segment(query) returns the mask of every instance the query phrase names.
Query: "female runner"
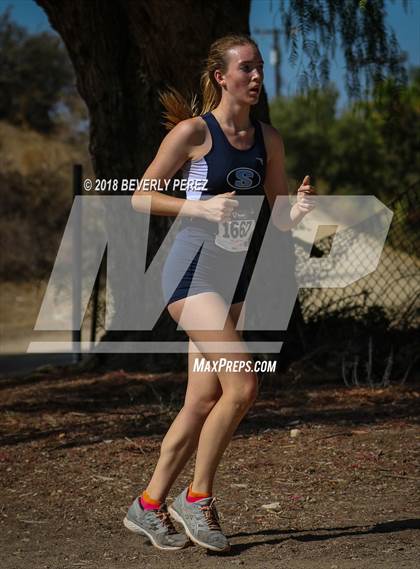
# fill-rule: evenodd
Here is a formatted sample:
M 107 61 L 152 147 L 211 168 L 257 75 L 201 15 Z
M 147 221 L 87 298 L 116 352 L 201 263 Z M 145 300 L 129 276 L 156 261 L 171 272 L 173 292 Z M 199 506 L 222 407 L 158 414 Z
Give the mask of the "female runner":
M 183 327 L 189 336 L 188 382 L 184 404 L 162 441 L 159 459 L 147 488 L 133 501 L 124 520 L 127 529 L 146 535 L 157 548 L 168 550 L 182 549 L 190 541 L 213 551 L 226 551 L 231 547 L 221 528 L 213 494 L 213 483 L 218 465 L 237 427 L 257 397 L 257 375 L 252 371 L 201 371 L 194 370 L 194 360 L 203 358 L 216 364 L 222 359 L 251 361 L 244 342 L 242 353 L 229 353 L 228 349 L 214 353 L 208 343 L 219 342 L 223 346 L 243 341 L 237 326 L 240 314 L 242 319 L 246 285 L 242 275 L 235 291 L 225 273 L 240 270 L 255 224 L 257 213 L 246 205 L 241 207 L 241 195 L 266 195 L 271 208 L 277 195 L 288 195 L 284 164 L 284 151 L 281 137 L 275 128 L 251 119 L 250 106 L 257 104 L 263 83 L 263 62 L 257 44 L 248 36 L 228 35 L 212 43 L 202 79 L 203 108 L 199 117 L 185 111 L 187 104 L 180 96 L 167 94 L 161 97 L 173 127 L 163 141 L 155 158 L 144 174 L 145 179 L 167 180 L 182 168 L 184 179 L 208 181 L 204 191 L 188 190 L 186 200 L 158 192 L 135 191 L 131 203 L 138 212 L 148 211 L 149 203 L 144 197 L 151 198 L 150 213 L 156 215 L 181 216 L 182 225 L 165 263 L 162 276 L 162 286 L 170 316 Z M 316 194 L 307 175 L 298 190 L 297 203 L 274 222 L 281 231 L 291 230 L 315 205 L 309 194 Z M 170 488 L 196 449 L 197 451 L 193 481 L 175 499 L 168 510 L 165 501 Z M 184 526 L 186 535 L 176 531 L 170 516 Z

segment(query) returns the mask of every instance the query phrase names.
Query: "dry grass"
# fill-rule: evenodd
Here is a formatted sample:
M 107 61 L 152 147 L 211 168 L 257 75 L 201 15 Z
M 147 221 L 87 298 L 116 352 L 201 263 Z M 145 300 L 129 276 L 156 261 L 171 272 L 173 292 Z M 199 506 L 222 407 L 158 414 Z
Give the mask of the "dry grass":
M 18 128 L 4 122 L 0 122 L 0 187 L 2 194 L 2 201 L 0 209 L 0 238 L 3 250 L 0 260 L 0 278 L 13 281 L 44 278 L 49 275 L 66 222 L 73 198 L 72 187 L 72 164 L 82 163 L 85 176 L 90 177 L 93 173 L 87 148 L 87 140 L 67 140 L 64 135 L 46 136 L 30 130 Z
M 0 121 L 0 172 L 4 173 L 13 172 L 18 172 L 24 176 L 28 176 L 41 170 L 53 173 L 59 172 L 64 178 L 70 180 L 71 170 L 71 165 L 76 162 L 83 163 L 85 168 L 89 168 L 90 164 L 87 146 L 87 139 L 80 144 L 75 144 L 58 136 L 49 136 L 27 129 L 18 128 L 4 121 Z

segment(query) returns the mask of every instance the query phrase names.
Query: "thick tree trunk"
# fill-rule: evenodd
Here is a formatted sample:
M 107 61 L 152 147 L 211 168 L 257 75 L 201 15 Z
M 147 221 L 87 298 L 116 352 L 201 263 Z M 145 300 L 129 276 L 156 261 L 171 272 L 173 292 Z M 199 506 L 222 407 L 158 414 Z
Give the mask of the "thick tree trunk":
M 154 155 L 165 133 L 162 124 L 162 109 L 158 100 L 158 92 L 172 86 L 184 93 L 199 92 L 199 80 L 202 64 L 212 40 L 231 32 L 249 33 L 248 21 L 250 0 L 148 0 L 114 0 L 110 3 L 98 0 L 36 0 L 46 12 L 52 26 L 62 37 L 74 67 L 77 79 L 77 87 L 89 110 L 90 118 L 90 152 L 97 178 L 139 178 Z M 101 356 L 101 362 L 109 367 L 135 367 L 143 369 L 172 369 L 186 365 L 186 356 L 171 356 L 153 355 L 131 356 L 122 354 L 113 356 Z M 107 332 L 105 339 L 181 339 L 166 310 L 153 333 Z M 155 217 L 152 221 L 149 240 L 150 254 L 156 251 L 172 222 L 170 217 Z M 120 284 L 110 282 L 112 293 L 118 301 L 116 305 L 141 296 L 134 282 L 128 282 L 122 291 Z M 135 239 L 120 227 L 113 227 L 113 214 L 107 216 L 108 230 L 123 240 L 125 248 L 136 247 Z M 265 95 L 255 112 L 259 119 L 269 122 L 267 101 Z M 127 208 L 131 208 L 130 199 L 126 196 Z

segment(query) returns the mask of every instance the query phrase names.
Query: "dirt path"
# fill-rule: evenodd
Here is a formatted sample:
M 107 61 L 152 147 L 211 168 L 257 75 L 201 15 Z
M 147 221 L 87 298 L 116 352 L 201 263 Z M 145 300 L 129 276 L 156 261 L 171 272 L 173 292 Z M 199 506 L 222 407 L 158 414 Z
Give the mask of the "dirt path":
M 195 546 L 173 553 L 157 551 L 142 538 L 127 531 L 120 523 L 133 496 L 147 483 L 157 459 L 161 438 L 181 404 L 184 377 L 161 377 L 158 383 L 147 377 L 123 372 L 99 376 L 87 375 L 76 378 L 49 376 L 0 381 L 2 446 L 0 450 L 1 490 L 0 562 L 2 569 L 99 569 L 228 567 L 312 569 L 396 569 L 417 567 L 419 556 L 419 509 L 418 410 L 419 394 L 414 385 L 375 391 L 332 387 L 262 390 L 258 402 L 243 421 L 223 459 L 216 481 L 215 491 L 222 525 L 232 544 L 231 552 L 223 555 L 211 554 Z M 192 461 L 173 487 L 168 502 L 191 480 Z M 272 511 L 261 506 L 278 502 Z M 291 429 L 297 429 L 297 436 L 291 437 Z

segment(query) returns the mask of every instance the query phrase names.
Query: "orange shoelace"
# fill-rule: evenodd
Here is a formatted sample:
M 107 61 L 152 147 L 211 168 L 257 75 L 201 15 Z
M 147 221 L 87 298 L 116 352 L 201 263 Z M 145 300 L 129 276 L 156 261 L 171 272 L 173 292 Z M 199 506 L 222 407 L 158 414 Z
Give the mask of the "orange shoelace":
M 212 530 L 216 530 L 221 531 L 220 522 L 218 514 L 214 504 L 216 498 L 213 498 L 208 506 L 200 506 L 200 510 L 202 510 L 205 516 L 208 527 Z
M 177 532 L 174 526 L 169 513 L 165 510 L 157 509 L 159 510 L 154 510 L 155 513 L 158 518 L 162 523 L 162 524 L 168 528 L 168 533 L 171 534 L 177 533 Z

